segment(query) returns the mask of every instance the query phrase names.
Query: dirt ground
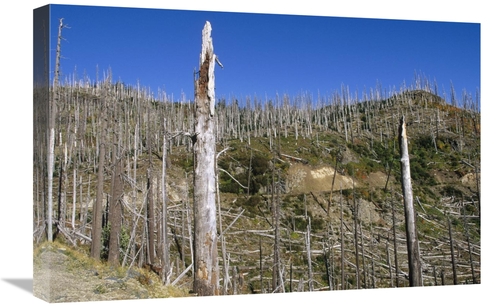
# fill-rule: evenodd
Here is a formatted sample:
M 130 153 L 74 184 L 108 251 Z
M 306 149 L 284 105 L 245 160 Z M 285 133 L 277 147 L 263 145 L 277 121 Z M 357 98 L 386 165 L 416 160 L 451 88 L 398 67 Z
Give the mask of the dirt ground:
M 103 267 L 92 267 L 84 260 L 74 257 L 68 249 L 52 245 L 44 245 L 34 258 L 33 269 L 34 274 L 33 291 L 34 296 L 51 303 L 117 300 L 144 299 L 159 297 L 169 297 L 167 291 L 160 293 L 154 292 L 152 285 L 154 281 L 146 275 L 136 270 L 126 270 L 122 272 Z

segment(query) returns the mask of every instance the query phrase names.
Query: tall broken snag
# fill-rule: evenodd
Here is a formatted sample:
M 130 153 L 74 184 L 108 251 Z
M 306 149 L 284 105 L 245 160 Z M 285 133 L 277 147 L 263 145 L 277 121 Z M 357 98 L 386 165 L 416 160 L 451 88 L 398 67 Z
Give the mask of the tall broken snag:
M 194 134 L 197 140 L 193 142 L 194 160 L 194 273 L 193 291 L 199 296 L 205 296 L 218 295 L 219 291 L 218 281 L 219 275 L 217 247 L 215 181 L 215 161 L 216 157 L 215 136 L 215 94 L 214 90 L 215 86 L 214 68 L 215 56 L 213 52 L 210 23 L 207 21 L 202 32 L 202 48 L 200 58 L 199 78 L 195 82 L 195 121 Z
M 204 100 L 208 105 L 210 116 L 213 116 L 215 112 L 215 82 L 214 67 L 216 56 L 213 52 L 213 47 L 211 35 L 211 25 L 207 20 L 202 32 L 202 50 L 200 56 L 200 61 L 199 78 L 195 82 L 195 99 L 198 101 Z
M 406 236 L 408 255 L 410 286 L 422 286 L 422 275 L 421 271 L 419 245 L 417 234 L 415 212 L 413 204 L 413 198 L 410 168 L 410 162 L 408 150 L 408 143 L 406 129 L 405 117 L 401 116 L 398 134 L 401 158 L 400 162 L 401 166 L 401 181 L 404 200 L 404 207 L 406 227 Z

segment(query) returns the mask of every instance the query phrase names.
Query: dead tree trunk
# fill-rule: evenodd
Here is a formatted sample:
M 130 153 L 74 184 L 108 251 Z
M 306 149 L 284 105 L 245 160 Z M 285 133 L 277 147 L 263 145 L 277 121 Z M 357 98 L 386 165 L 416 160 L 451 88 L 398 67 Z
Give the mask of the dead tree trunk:
M 310 292 L 314 291 L 312 264 L 311 253 L 311 222 L 310 217 L 307 216 L 307 210 L 305 216 L 306 214 L 307 225 L 305 237 L 306 248 L 308 264 L 308 287 Z
M 101 241 L 102 235 L 102 230 L 103 208 L 102 206 L 104 193 L 104 165 L 106 157 L 106 143 L 107 125 L 107 121 L 106 110 L 102 110 L 105 118 L 102 118 L 102 127 L 100 139 L 99 150 L 99 159 L 98 166 L 96 200 L 94 207 L 92 211 L 93 216 L 91 233 L 92 237 L 91 250 L 91 257 L 95 259 L 100 259 L 101 249 L 102 245 Z M 103 108 L 106 108 L 106 99 L 103 99 Z
M 274 244 L 273 263 L 272 280 L 273 292 L 280 292 L 279 285 L 279 280 L 281 276 L 280 272 L 281 266 L 280 252 L 279 248 L 280 236 L 280 228 L 279 230 L 280 222 L 280 209 L 279 188 L 280 177 L 278 173 L 278 183 L 276 183 L 275 178 L 275 158 L 274 156 L 272 167 L 272 192 L 271 196 L 272 200 L 273 220 L 274 236 Z
M 153 188 L 153 183 L 152 170 L 153 166 L 152 159 L 152 153 L 151 134 L 153 133 L 151 130 L 150 108 L 150 104 L 148 102 L 147 107 L 147 120 L 148 122 L 146 126 L 146 143 L 148 154 L 147 184 L 147 204 L 146 208 L 147 214 L 147 236 L 148 240 L 147 249 L 147 260 L 150 265 L 154 264 L 156 256 L 155 241 L 155 209 L 153 195 L 154 195 Z
M 120 235 L 122 223 L 122 216 L 121 199 L 123 192 L 123 184 L 121 176 L 122 176 L 123 163 L 122 158 L 117 151 L 119 151 L 119 145 L 116 145 L 113 155 L 113 166 L 112 193 L 109 211 L 110 219 L 109 249 L 108 262 L 111 266 L 118 266 L 120 258 Z
M 153 182 L 151 166 L 147 169 L 147 184 L 146 182 L 147 190 L 147 195 L 146 200 L 147 204 L 146 209 L 147 234 L 148 241 L 147 248 L 147 258 L 148 264 L 154 265 L 153 264 L 155 261 L 156 256 L 155 251 L 155 216 L 153 196 L 154 191 L 153 190 Z
M 263 278 L 263 263 L 262 244 L 262 239 L 263 238 L 259 237 L 259 269 L 260 275 L 259 273 L 260 279 L 260 293 L 264 293 Z
M 219 277 L 217 254 L 216 211 L 215 186 L 215 111 L 215 95 L 214 90 L 215 86 L 214 65 L 216 56 L 213 52 L 210 23 L 207 21 L 202 32 L 202 48 L 200 59 L 199 77 L 195 82 L 195 131 L 193 136 L 194 166 L 194 263 L 195 274 L 194 278 L 193 291 L 200 296 L 218 295 L 219 291 L 218 281 Z
M 356 289 L 359 289 L 360 285 L 360 275 L 359 254 L 358 233 L 358 220 L 359 216 L 358 211 L 359 207 L 357 203 L 356 202 L 355 190 L 354 181 L 352 181 L 353 191 L 353 205 L 352 210 L 353 218 L 354 240 L 355 254 L 356 276 Z
M 422 275 L 421 271 L 419 245 L 417 235 L 415 211 L 413 205 L 413 199 L 410 169 L 410 162 L 409 158 L 405 119 L 403 115 L 400 121 L 398 137 L 401 157 L 400 164 L 401 162 L 401 181 L 404 200 L 404 204 L 406 229 L 409 269 L 409 278 L 410 286 L 422 286 Z
M 333 256 L 333 252 L 331 244 L 327 237 L 326 237 L 323 244 L 323 253 L 325 264 L 326 275 L 328 284 L 328 287 L 330 291 L 334 290 L 334 279 L 332 267 L 334 257 Z
M 76 162 L 74 167 L 73 174 L 73 196 L 72 200 L 73 200 L 71 224 L 73 230 L 75 229 L 75 225 L 76 207 L 76 199 L 77 195 L 76 191 L 77 183 L 77 166 Z
M 366 290 L 368 282 L 367 281 L 367 273 L 365 257 L 364 245 L 363 230 L 363 226 L 361 222 L 362 221 L 358 221 L 359 232 L 360 236 L 361 244 L 361 257 L 363 269 L 363 286 Z M 359 203 L 358 206 L 359 208 Z
M 387 240 L 386 245 L 386 255 L 389 274 L 390 283 L 390 287 L 393 288 L 394 286 L 392 271 L 391 258 L 390 259 L 389 244 Z
M 95 207 L 93 210 L 92 228 L 91 232 L 92 236 L 91 253 L 91 257 L 95 259 L 100 259 L 101 248 L 102 226 L 102 214 L 103 210 L 102 206 L 103 198 L 104 174 L 105 145 L 104 142 L 101 142 L 99 150 L 99 156 L 98 177 Z
M 57 44 L 55 66 L 54 80 L 52 94 L 52 98 L 49 104 L 49 121 L 48 134 L 49 140 L 48 145 L 49 147 L 47 152 L 48 156 L 47 162 L 48 180 L 48 204 L 47 225 L 48 241 L 52 243 L 53 237 L 53 180 L 54 164 L 55 130 L 55 120 L 57 112 L 57 105 L 59 98 L 59 79 L 60 63 L 61 43 L 63 23 L 62 17 L 59 21 L 59 26 Z
M 449 235 L 450 246 L 451 260 L 453 276 L 453 281 L 454 285 L 457 285 L 458 284 L 456 267 L 455 255 L 454 248 L 454 243 L 453 239 L 451 223 L 450 218 L 451 217 L 447 216 L 448 229 Z
M 399 288 L 399 280 L 398 276 L 399 276 L 398 255 L 398 250 L 397 239 L 396 234 L 397 236 L 396 229 L 396 223 L 395 208 L 393 198 L 393 189 L 391 185 L 391 199 L 392 219 L 392 227 L 393 241 L 394 257 L 394 261 L 395 281 L 395 286 Z
M 171 267 L 170 262 L 170 256 L 169 252 L 170 248 L 170 244 L 167 233 L 167 226 L 168 212 L 167 205 L 169 200 L 167 192 L 166 172 L 167 164 L 167 150 L 166 129 L 165 118 L 164 120 L 164 128 L 163 145 L 162 168 L 161 190 L 162 196 L 162 255 L 163 269 L 162 280 L 164 284 L 170 284 Z M 181 255 L 183 255 L 182 250 L 181 251 Z
M 112 130 L 112 137 L 114 141 L 114 149 L 112 153 L 112 173 L 113 175 L 111 185 L 111 201 L 109 205 L 109 218 L 110 226 L 108 263 L 112 266 L 120 266 L 120 237 L 122 225 L 122 200 L 124 188 L 123 183 L 123 165 L 122 142 L 120 111 L 114 102 L 112 113 L 113 112 L 112 118 L 115 126 Z M 109 79 L 111 82 L 111 72 L 109 75 Z

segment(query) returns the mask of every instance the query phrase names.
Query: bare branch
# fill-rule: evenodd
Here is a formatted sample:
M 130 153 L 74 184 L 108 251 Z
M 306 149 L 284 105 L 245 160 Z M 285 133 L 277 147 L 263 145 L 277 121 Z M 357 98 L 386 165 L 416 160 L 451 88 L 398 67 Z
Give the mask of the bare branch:
M 243 185 L 228 172 L 225 170 L 221 168 L 218 168 L 219 170 L 224 172 L 228 175 L 239 185 L 243 188 L 245 189 L 249 189 L 250 188 L 246 187 Z

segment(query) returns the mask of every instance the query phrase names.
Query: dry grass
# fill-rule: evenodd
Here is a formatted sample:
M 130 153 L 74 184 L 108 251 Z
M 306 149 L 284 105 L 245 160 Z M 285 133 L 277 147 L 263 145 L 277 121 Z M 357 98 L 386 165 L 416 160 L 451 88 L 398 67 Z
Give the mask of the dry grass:
M 99 261 L 88 257 L 86 253 L 80 250 L 56 241 L 51 243 L 46 242 L 34 247 L 33 255 L 34 267 L 34 295 L 44 300 L 51 302 L 103 301 L 108 300 L 138 299 L 180 297 L 188 296 L 188 289 L 179 287 L 163 285 L 159 277 L 153 273 L 144 269 L 135 267 L 129 270 L 121 267 L 115 268 L 108 266 L 106 262 Z

